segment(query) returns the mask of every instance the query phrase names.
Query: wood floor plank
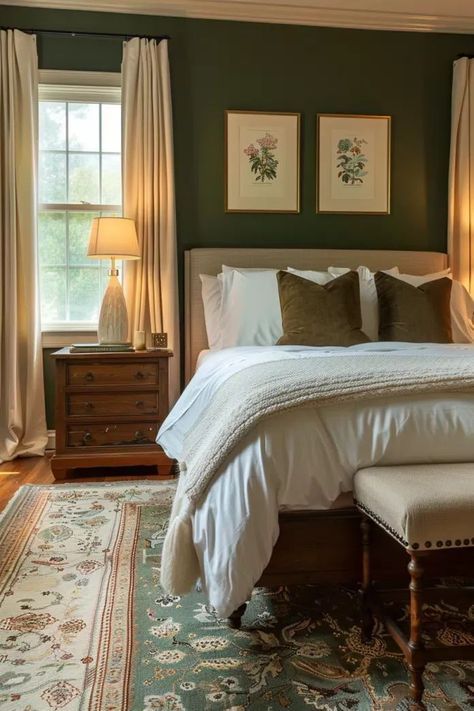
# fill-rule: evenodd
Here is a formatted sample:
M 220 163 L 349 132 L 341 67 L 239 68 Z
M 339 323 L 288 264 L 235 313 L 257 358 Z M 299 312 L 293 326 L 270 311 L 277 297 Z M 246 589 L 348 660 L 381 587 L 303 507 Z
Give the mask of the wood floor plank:
M 27 484 L 47 485 L 56 483 L 50 467 L 50 455 L 42 457 L 30 457 L 18 458 L 0 465 L 0 511 L 4 509 L 7 503 L 21 486 Z M 152 467 L 124 467 L 117 470 L 112 474 L 110 469 L 103 468 L 83 470 L 79 470 L 70 478 L 58 483 L 84 483 L 135 480 L 139 481 L 146 480 L 162 480 L 172 478 L 156 474 L 156 469 Z

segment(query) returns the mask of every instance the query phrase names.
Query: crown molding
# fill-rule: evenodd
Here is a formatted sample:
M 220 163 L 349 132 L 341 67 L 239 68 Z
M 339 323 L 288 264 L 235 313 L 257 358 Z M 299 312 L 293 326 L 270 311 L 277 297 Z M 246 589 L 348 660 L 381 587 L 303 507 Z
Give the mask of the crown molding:
M 171 0 L 16 0 L 0 0 L 0 4 L 21 6 L 76 10 L 210 19 L 350 28 L 379 30 L 458 33 L 469 34 L 474 33 L 474 16 L 468 16 L 444 14 L 422 14 L 414 12 L 404 12 L 365 10 L 329 7 L 317 7 L 302 0 L 295 2 L 272 2 L 266 0 L 245 1 L 241 0 Z

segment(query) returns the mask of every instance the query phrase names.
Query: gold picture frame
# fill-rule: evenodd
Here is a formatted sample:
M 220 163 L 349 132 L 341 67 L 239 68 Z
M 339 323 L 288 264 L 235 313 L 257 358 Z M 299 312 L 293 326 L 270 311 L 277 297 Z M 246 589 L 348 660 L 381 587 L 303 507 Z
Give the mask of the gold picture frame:
M 267 112 L 259 111 L 225 110 L 225 213 L 300 213 L 300 132 L 301 114 L 292 112 Z
M 324 214 L 351 214 L 390 215 L 391 128 L 391 117 L 386 115 L 324 114 L 317 114 L 316 123 L 316 212 Z

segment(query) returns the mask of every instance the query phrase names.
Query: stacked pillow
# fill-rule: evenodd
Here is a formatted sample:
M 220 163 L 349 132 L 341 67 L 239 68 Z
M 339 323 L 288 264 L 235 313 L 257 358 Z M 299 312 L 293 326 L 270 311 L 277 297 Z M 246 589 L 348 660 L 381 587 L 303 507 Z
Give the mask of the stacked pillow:
M 375 279 L 379 303 L 379 340 L 384 341 L 446 343 L 453 343 L 451 320 L 451 302 L 452 280 L 446 275 L 432 275 L 432 278 L 423 277 L 419 278 L 402 275 L 395 277 L 377 271 Z
M 422 276 L 400 274 L 397 267 L 375 274 L 363 265 L 353 271 L 347 268 L 329 267 L 327 271 L 298 270 L 290 267 L 284 272 L 275 269 L 235 268 L 223 265 L 221 274 L 217 276 L 201 275 L 203 304 L 209 346 L 212 350 L 237 346 L 267 346 L 286 343 L 295 343 L 309 345 L 350 345 L 355 342 L 393 340 L 466 343 L 474 341 L 474 327 L 472 322 L 473 302 L 467 290 L 458 281 L 452 281 L 450 270 Z M 346 279 L 329 286 L 333 282 L 345 275 Z M 401 318 L 404 324 L 403 329 L 393 326 L 400 323 Z M 420 318 L 427 327 L 420 327 Z M 287 329 L 291 320 L 291 334 Z M 353 297 L 357 290 L 359 299 Z M 383 320 L 379 324 L 379 313 Z
M 359 282 L 359 277 L 356 271 L 351 271 L 331 279 L 325 284 L 320 284 L 289 271 L 279 271 L 277 275 L 282 315 L 283 335 L 277 340 L 277 345 L 336 346 L 348 346 L 364 343 L 370 340 L 362 330 Z

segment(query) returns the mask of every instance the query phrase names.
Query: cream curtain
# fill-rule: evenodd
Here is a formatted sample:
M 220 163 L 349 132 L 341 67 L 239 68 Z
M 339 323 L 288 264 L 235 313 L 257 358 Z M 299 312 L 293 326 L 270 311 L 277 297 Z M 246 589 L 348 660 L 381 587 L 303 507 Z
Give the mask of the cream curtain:
M 0 461 L 10 460 L 19 455 L 43 455 L 47 440 L 44 406 L 44 396 L 38 286 L 36 226 L 37 122 L 37 54 L 35 37 L 16 30 L 1 30 L 0 35 Z
M 474 60 L 463 57 L 454 63 L 452 99 L 451 142 L 450 153 L 449 182 L 448 245 L 449 258 L 454 278 L 462 282 L 474 297 L 474 247 L 473 243 L 474 233 Z
M 122 71 L 123 141 L 123 199 L 125 216 L 135 219 L 141 252 L 141 260 L 125 263 L 124 284 L 130 320 L 131 336 L 134 330 L 168 333 L 168 343 L 175 353 L 170 363 L 170 404 L 178 398 L 180 387 L 178 296 L 172 114 L 167 40 L 157 41 L 135 38 L 124 44 Z

